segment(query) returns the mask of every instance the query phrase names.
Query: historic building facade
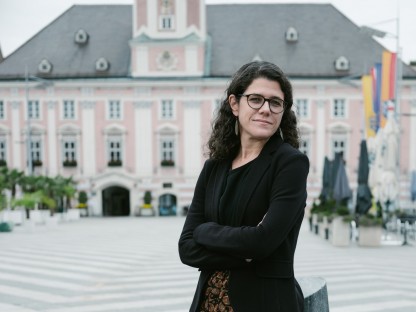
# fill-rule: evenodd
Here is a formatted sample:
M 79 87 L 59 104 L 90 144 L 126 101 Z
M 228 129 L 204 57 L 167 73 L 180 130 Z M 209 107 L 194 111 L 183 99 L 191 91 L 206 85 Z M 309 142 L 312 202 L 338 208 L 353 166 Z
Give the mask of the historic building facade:
M 210 131 L 211 122 L 232 73 L 244 63 L 258 59 L 276 62 L 290 77 L 294 87 L 294 97 L 302 139 L 301 150 L 309 156 L 311 163 L 309 182 L 309 203 L 319 194 L 324 156 L 332 158 L 335 152 L 343 151 L 351 184 L 355 188 L 358 163 L 359 144 L 364 132 L 364 111 L 359 77 L 367 72 L 374 63 L 380 61 L 383 48 L 332 6 L 323 4 L 205 5 L 203 0 L 137 0 L 131 5 L 73 6 L 0 63 L 0 157 L 8 166 L 37 174 L 74 176 L 80 188 L 88 191 L 92 215 L 133 215 L 143 202 L 144 192 L 151 191 L 156 211 L 180 213 L 191 201 L 196 180 L 205 160 L 204 147 Z M 409 172 L 416 169 L 416 139 L 416 73 L 404 64 L 400 86 L 401 136 L 400 164 L 403 184 L 408 183 Z

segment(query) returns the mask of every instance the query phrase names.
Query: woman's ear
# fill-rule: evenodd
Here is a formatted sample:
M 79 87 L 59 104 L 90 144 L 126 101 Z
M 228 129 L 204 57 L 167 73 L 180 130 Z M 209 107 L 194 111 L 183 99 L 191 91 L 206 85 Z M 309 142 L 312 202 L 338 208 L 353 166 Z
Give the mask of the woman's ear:
M 234 115 L 237 116 L 238 116 L 239 106 L 239 104 L 235 95 L 233 94 L 231 94 L 228 99 L 229 104 Z

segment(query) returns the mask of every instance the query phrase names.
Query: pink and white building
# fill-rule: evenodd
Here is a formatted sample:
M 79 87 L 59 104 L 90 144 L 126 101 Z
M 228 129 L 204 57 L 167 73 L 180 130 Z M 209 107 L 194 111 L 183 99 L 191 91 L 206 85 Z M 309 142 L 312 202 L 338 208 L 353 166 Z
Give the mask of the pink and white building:
M 29 171 L 28 158 L 34 162 L 33 172 L 39 174 L 73 176 L 89 194 L 91 215 L 132 215 L 143 202 L 144 191 L 151 191 L 154 206 L 182 213 L 183 208 L 190 204 L 196 180 L 205 160 L 204 146 L 209 135 L 211 122 L 231 75 L 244 63 L 258 59 L 275 62 L 289 75 L 294 87 L 294 96 L 302 139 L 301 150 L 308 154 L 311 162 L 309 181 L 309 202 L 319 195 L 324 157 L 332 158 L 335 152 L 342 151 L 347 165 L 347 171 L 352 187 L 356 186 L 358 163 L 359 143 L 363 136 L 363 101 L 359 77 L 367 72 L 374 63 L 380 61 L 383 47 L 369 36 L 361 33 L 358 27 L 330 4 L 291 4 L 205 5 L 204 0 L 133 0 L 132 5 L 115 5 L 73 6 L 0 63 L 0 158 L 11 167 Z M 401 169 L 404 201 L 408 200 L 405 190 L 408 184 L 409 173 L 416 168 L 416 72 L 403 63 L 403 78 L 400 84 Z

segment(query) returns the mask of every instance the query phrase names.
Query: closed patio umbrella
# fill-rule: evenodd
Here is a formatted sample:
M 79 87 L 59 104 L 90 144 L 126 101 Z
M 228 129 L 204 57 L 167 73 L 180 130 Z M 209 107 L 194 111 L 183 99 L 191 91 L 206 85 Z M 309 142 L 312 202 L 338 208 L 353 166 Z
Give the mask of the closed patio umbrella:
M 349 188 L 349 183 L 344 164 L 344 162 L 340 156 L 338 160 L 336 160 L 339 164 L 336 164 L 337 170 L 336 178 L 335 180 L 333 192 L 333 198 L 336 200 L 337 204 L 346 204 L 347 201 L 352 197 L 352 193 L 350 187 Z
M 319 197 L 321 201 L 321 202 L 325 202 L 330 198 L 331 194 L 331 171 L 329 158 L 325 157 L 322 178 L 322 187 L 321 192 Z
M 356 205 L 356 212 L 359 214 L 366 214 L 372 205 L 372 196 L 371 191 L 368 184 L 369 170 L 369 162 L 367 146 L 366 141 L 362 140 L 360 144 L 360 154 L 359 159 L 358 178 L 357 196 Z
M 411 194 L 411 200 L 412 202 L 416 201 L 416 171 L 412 171 L 411 180 L 410 190 Z

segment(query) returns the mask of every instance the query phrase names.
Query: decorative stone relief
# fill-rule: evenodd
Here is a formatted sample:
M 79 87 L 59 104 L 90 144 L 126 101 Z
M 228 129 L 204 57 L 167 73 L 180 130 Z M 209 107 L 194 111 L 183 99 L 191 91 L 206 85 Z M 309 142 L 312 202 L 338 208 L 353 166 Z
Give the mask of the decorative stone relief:
M 156 60 L 158 69 L 165 71 L 168 71 L 176 69 L 177 64 L 178 60 L 177 59 L 172 53 L 168 51 L 164 51 L 158 56 Z

